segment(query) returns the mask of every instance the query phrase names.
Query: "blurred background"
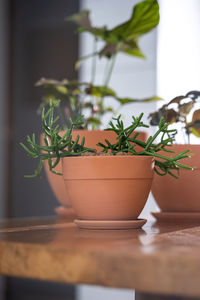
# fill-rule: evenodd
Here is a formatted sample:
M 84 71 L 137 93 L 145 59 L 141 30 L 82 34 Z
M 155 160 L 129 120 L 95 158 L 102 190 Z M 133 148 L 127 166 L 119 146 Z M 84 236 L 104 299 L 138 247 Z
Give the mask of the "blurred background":
M 106 24 L 111 28 L 130 17 L 133 5 L 140 1 L 134 0 L 56 0 L 0 0 L 0 143 L 0 217 L 48 216 L 55 214 L 54 209 L 57 205 L 57 201 L 50 188 L 44 174 L 42 179 L 27 180 L 23 176 L 35 167 L 34 161 L 27 159 L 19 146 L 19 142 L 24 141 L 26 135 L 33 132 L 40 136 L 40 117 L 36 112 L 40 104 L 43 91 L 34 86 L 36 81 L 42 77 L 61 79 L 65 78 L 74 79 L 78 77 L 82 80 L 89 80 L 91 61 L 84 63 L 78 73 L 74 69 L 75 61 L 81 56 L 86 55 L 91 52 L 93 40 L 90 35 L 85 33 L 80 36 L 75 33 L 75 27 L 72 23 L 64 21 L 66 17 L 85 9 L 91 10 L 92 23 L 100 27 Z M 160 23 L 157 29 L 143 36 L 140 42 L 140 46 L 146 56 L 146 60 L 135 58 L 120 54 L 110 84 L 117 92 L 121 96 L 141 98 L 158 95 L 168 101 L 178 95 L 184 94 L 190 90 L 199 90 L 200 84 L 200 61 L 199 57 L 200 49 L 200 0 L 160 0 Z M 1 279 L 2 290 L 2 299 L 71 299 L 88 300 L 109 299 L 113 297 L 124 300 L 133 299 L 133 291 L 119 290 L 81 286 L 76 287 L 58 284 L 52 284 L 21 279 L 5 278 Z M 144 111 L 146 120 L 149 113 L 155 111 L 160 104 L 156 102 L 145 104 L 131 104 L 124 107 L 121 112 L 127 124 L 132 116 Z M 150 194 L 150 199 L 142 214 L 146 217 L 157 208 Z M 98 65 L 97 81 L 101 82 L 104 66 L 104 58 Z M 102 121 L 107 124 L 108 118 Z

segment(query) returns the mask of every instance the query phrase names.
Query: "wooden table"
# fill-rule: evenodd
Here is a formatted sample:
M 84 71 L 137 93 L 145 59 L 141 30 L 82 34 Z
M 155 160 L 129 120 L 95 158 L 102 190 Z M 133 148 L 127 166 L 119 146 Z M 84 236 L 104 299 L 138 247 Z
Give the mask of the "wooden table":
M 171 295 L 177 295 L 189 297 L 200 297 L 200 224 L 158 224 L 149 222 L 140 230 L 123 230 L 115 231 L 80 230 L 69 220 L 63 220 L 52 217 L 48 218 L 32 218 L 13 220 L 5 220 L 0 223 L 0 273 L 5 275 L 16 276 L 76 284 L 82 284 L 99 285 L 111 287 L 135 289 L 138 293 L 135 299 L 168 299 L 156 295 L 160 294 Z M 174 298 L 170 296 L 169 299 L 184 299 L 182 298 Z

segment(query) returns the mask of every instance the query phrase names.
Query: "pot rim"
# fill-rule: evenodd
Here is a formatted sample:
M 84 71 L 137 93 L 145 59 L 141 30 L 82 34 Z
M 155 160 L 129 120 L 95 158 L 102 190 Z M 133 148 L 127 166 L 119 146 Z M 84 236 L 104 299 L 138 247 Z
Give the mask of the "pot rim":
M 131 155 L 129 156 L 82 156 L 76 158 L 72 157 L 65 157 L 62 161 L 63 173 L 62 171 L 64 180 L 69 179 L 69 180 L 78 179 L 115 179 L 119 178 L 123 179 L 144 178 L 152 178 L 154 173 L 154 158 L 150 156 L 135 156 Z
M 147 159 L 151 160 L 150 159 L 154 160 L 154 158 L 153 156 L 145 155 L 90 155 L 86 156 L 88 155 L 83 156 L 79 155 L 81 156 L 70 156 L 62 157 L 63 161 L 65 159 L 75 159 L 73 158 L 80 159 L 130 159 L 135 158 L 133 159 L 140 158 Z
M 182 144 L 178 143 L 180 144 L 176 143 L 178 144 L 173 144 L 168 147 L 179 146 L 188 146 L 188 148 L 191 147 L 200 147 L 200 144 L 188 144 L 184 143 L 186 144 Z

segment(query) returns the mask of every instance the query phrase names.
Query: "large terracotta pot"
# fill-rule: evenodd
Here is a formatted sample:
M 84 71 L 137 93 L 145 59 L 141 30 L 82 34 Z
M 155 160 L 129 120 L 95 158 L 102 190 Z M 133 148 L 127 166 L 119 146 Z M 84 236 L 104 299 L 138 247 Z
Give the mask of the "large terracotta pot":
M 190 149 L 193 154 L 192 158 L 187 158 L 179 162 L 192 167 L 198 167 L 193 171 L 182 169 L 180 171 L 180 176 L 177 180 L 169 175 L 161 176 L 155 174 L 153 181 L 152 188 L 153 195 L 158 205 L 162 212 L 200 212 L 200 149 L 200 145 L 174 145 L 169 148 L 177 153 L 183 152 L 185 150 Z M 168 152 L 164 152 L 165 155 Z
M 95 145 L 99 142 L 105 142 L 105 139 L 108 139 L 111 143 L 115 143 L 116 141 L 116 135 L 115 133 L 110 131 L 96 130 L 88 131 L 90 130 L 75 130 L 72 134 L 74 140 L 79 134 L 81 139 L 84 135 L 85 137 L 85 146 L 97 149 L 97 151 L 101 151 L 103 149 L 102 148 Z M 48 163 L 46 160 L 44 163 L 45 172 L 48 179 L 50 185 L 58 201 L 62 206 L 67 207 L 71 207 L 70 201 L 64 184 L 63 177 L 58 175 L 56 175 L 49 171 Z M 138 138 L 143 141 L 147 140 L 148 136 L 149 136 L 147 132 L 140 132 Z M 62 173 L 62 166 L 61 162 L 56 166 L 55 171 L 57 172 Z M 41 143 L 44 144 L 43 137 L 43 135 L 41 135 Z M 64 133 L 64 131 L 61 131 L 60 133 L 61 137 Z
M 143 208 L 147 200 L 151 187 L 154 172 L 153 167 L 154 167 L 153 158 L 148 156 L 135 156 L 126 155 L 122 156 L 97 156 L 69 157 L 63 158 L 63 175 L 66 188 L 74 210 L 79 219 L 88 220 L 132 220 L 137 219 Z

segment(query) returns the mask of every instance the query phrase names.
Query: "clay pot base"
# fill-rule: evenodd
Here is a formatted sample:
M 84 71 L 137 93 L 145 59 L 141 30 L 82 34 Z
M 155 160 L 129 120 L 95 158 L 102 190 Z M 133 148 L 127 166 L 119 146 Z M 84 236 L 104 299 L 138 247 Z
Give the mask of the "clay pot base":
M 129 229 L 138 229 L 142 227 L 146 222 L 147 221 L 146 219 L 126 220 L 118 220 L 114 221 L 110 220 L 89 220 L 75 219 L 74 221 L 77 226 L 81 229 L 85 229 L 102 230 L 110 230 Z
M 192 223 L 199 223 L 200 225 L 200 212 L 152 212 L 151 214 L 153 215 L 158 222 L 173 223 L 178 223 L 182 222 L 187 223 L 185 222 Z
M 73 209 L 70 207 L 58 206 L 60 207 L 56 207 L 55 210 L 56 214 L 60 216 L 62 218 L 71 219 L 69 220 L 73 220 L 77 217 L 76 216 Z

